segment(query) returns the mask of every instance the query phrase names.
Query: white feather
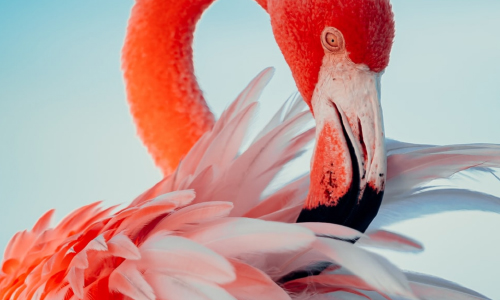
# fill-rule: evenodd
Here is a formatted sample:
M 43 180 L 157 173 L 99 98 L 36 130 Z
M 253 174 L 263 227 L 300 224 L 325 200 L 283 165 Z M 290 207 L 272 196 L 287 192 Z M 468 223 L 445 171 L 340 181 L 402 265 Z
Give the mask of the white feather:
M 237 300 L 232 296 L 226 290 L 215 284 L 192 277 L 178 276 L 168 276 L 161 274 L 156 274 L 148 271 L 145 275 L 146 279 L 152 286 L 159 299 L 178 300 Z
M 194 231 L 185 234 L 184 236 L 192 240 L 202 244 L 226 257 L 233 258 L 244 254 L 265 253 L 278 253 L 297 250 L 308 247 L 315 239 L 314 235 L 310 230 L 296 225 L 242 218 L 226 218 L 206 225 Z
M 326 255 L 332 260 L 362 279 L 377 290 L 391 296 L 396 296 L 405 297 L 409 299 L 416 299 L 411 290 L 408 282 L 402 272 L 383 257 L 367 251 L 348 243 L 335 240 L 322 238 L 314 244 L 314 248 Z
M 405 273 L 416 296 L 424 300 L 487 300 L 488 298 L 476 292 L 458 285 L 452 282 L 439 278 L 427 275 L 409 272 Z
M 229 283 L 236 279 L 233 266 L 222 256 L 207 248 L 199 244 L 185 238 L 176 236 L 167 236 L 163 232 L 151 237 L 140 247 L 141 255 L 141 260 L 137 263 L 142 269 L 164 274 L 175 275 L 180 275 L 199 278 L 208 281 L 220 284 Z

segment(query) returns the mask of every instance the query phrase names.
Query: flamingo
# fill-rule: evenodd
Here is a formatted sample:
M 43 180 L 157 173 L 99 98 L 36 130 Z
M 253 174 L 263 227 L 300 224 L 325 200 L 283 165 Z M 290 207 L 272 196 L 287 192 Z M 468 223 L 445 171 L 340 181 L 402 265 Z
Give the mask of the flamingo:
M 202 251 L 201 249 L 196 248 L 197 246 L 193 244 L 181 244 L 187 241 L 183 241 L 172 239 L 170 239 L 174 236 L 164 236 L 158 233 L 158 236 L 152 235 L 150 243 L 148 245 L 148 241 L 134 242 L 140 244 L 144 242 L 139 250 L 136 250 L 129 242 L 126 235 L 122 235 L 118 234 L 109 239 L 108 238 L 110 237 L 98 236 L 93 239 L 89 241 L 84 242 L 88 242 L 82 250 L 75 255 L 72 261 L 75 264 L 69 269 L 67 279 L 69 283 L 64 287 L 59 290 L 46 291 L 48 287 L 44 286 L 41 290 L 42 285 L 37 286 L 37 289 L 29 291 L 28 289 L 22 290 L 17 290 L 21 296 L 28 294 L 29 296 L 32 291 L 34 293 L 30 295 L 42 295 L 47 292 L 51 296 L 57 297 L 58 296 L 64 296 L 66 292 L 70 294 L 73 293 L 78 298 L 83 292 L 96 293 L 92 289 L 99 285 L 98 281 L 95 286 L 90 285 L 86 286 L 84 290 L 78 290 L 84 287 L 78 285 L 81 278 L 81 273 L 77 274 L 83 269 L 87 270 L 89 267 L 85 268 L 85 263 L 87 259 L 86 255 L 91 255 L 96 254 L 89 251 L 97 251 L 108 252 L 117 257 L 121 257 L 133 261 L 137 260 L 143 263 L 147 262 L 148 255 L 150 255 L 149 250 L 150 252 L 156 249 L 153 247 L 161 247 L 155 250 L 161 249 L 163 241 L 169 240 L 173 243 L 178 242 L 179 247 L 181 247 L 177 249 L 183 249 L 188 250 L 188 248 L 182 248 L 182 247 L 187 245 L 190 246 L 189 249 Z M 172 178 L 180 180 L 181 181 L 177 183 L 186 185 L 187 184 L 180 179 L 186 179 L 181 176 L 190 174 L 181 174 L 180 177 L 168 177 L 158 185 L 144 194 L 144 195 L 138 198 L 134 203 L 140 207 L 138 210 L 144 209 L 145 210 L 151 209 L 151 207 L 155 208 L 155 206 L 161 207 L 162 212 L 166 212 L 170 209 L 175 208 L 173 209 L 181 208 L 189 202 L 194 200 L 193 197 L 194 197 L 193 193 L 188 192 L 173 194 L 166 194 L 158 195 L 159 190 L 165 189 L 165 184 L 176 184 Z M 356 266 L 350 265 L 349 259 L 346 256 L 345 261 L 340 258 L 336 258 L 344 263 L 344 267 L 346 267 L 352 271 L 361 273 L 356 273 L 356 275 L 363 279 L 366 283 L 360 282 L 356 282 L 354 277 L 345 278 L 341 276 L 333 275 L 337 277 L 335 278 L 336 282 L 342 286 L 341 289 L 355 293 L 356 291 L 350 290 L 349 285 L 353 283 L 355 288 L 364 289 L 373 289 L 376 291 L 383 292 L 396 295 L 404 295 L 410 297 L 410 296 L 404 288 L 404 281 L 400 282 L 394 279 L 404 280 L 395 276 L 390 276 L 398 273 L 395 269 L 393 274 L 387 274 L 388 278 L 384 278 L 388 280 L 382 284 L 378 284 L 368 275 L 356 269 Z M 345 228 L 334 226 L 319 226 L 312 224 L 305 224 L 301 230 L 299 227 L 294 227 L 288 226 L 288 228 L 283 227 L 278 229 L 279 224 L 267 224 L 271 227 L 274 226 L 278 226 L 274 229 L 281 234 L 290 234 L 293 241 L 287 246 L 292 247 L 301 247 L 303 248 L 305 244 L 310 243 L 314 238 L 310 233 L 303 230 L 305 228 L 314 231 L 319 235 L 326 234 L 339 238 L 341 237 L 346 238 L 347 235 L 351 239 L 360 237 Z M 246 109 L 250 110 L 253 103 L 251 98 L 255 96 L 258 91 L 265 80 L 268 79 L 269 71 L 267 71 L 260 76 L 251 84 L 249 89 L 245 91 L 235 104 L 229 108 L 226 115 L 221 118 L 220 122 L 224 121 L 225 116 L 230 121 L 234 121 L 235 114 L 237 116 L 236 112 L 243 113 L 245 108 Z M 130 286 L 127 286 L 126 283 L 119 281 L 125 278 L 130 278 L 124 275 L 136 276 L 135 279 L 137 279 L 136 284 L 142 284 L 141 280 L 143 280 L 140 274 L 134 273 L 133 267 L 131 267 L 125 263 L 122 264 L 123 268 L 119 270 L 124 272 L 120 273 L 121 272 L 115 272 L 109 276 L 110 286 L 112 281 L 119 286 L 112 285 L 117 290 L 113 290 L 122 293 L 125 295 L 132 297 L 144 297 L 144 294 L 137 294 L 138 290 L 131 290 Z M 418 154 L 422 151 L 426 154 L 442 154 L 449 150 L 445 149 L 440 149 L 436 151 L 436 149 L 427 147 L 418 147 L 409 145 L 395 144 L 389 149 L 392 151 L 407 151 L 412 150 L 411 154 L 417 154 L 418 159 Z M 292 118 L 295 117 L 297 120 L 292 120 L 295 122 L 300 119 L 299 117 L 304 117 L 304 114 L 300 114 L 296 111 L 299 106 L 300 102 L 296 101 L 291 104 L 290 108 L 286 108 L 282 111 L 283 115 L 283 120 L 280 120 L 284 123 L 278 125 L 284 127 L 284 124 Z M 49 231 L 44 231 L 45 227 L 50 215 L 50 213 L 45 216 L 41 218 L 31 233 L 31 238 L 37 239 L 41 237 L 38 235 L 49 235 L 54 233 Z M 99 220 L 99 218 L 104 216 L 110 211 L 104 210 L 99 213 L 98 216 L 88 216 L 91 218 L 89 220 L 85 220 L 83 216 L 76 214 L 77 218 L 71 216 L 65 221 L 56 229 L 63 230 L 65 226 L 69 225 L 66 223 L 70 223 L 76 221 L 76 219 L 80 219 L 80 223 L 83 220 L 92 223 L 91 221 Z M 256 271 L 238 261 L 231 261 L 232 265 L 237 271 L 246 272 L 246 274 L 251 274 Z M 4 261 L 5 272 L 6 271 L 12 275 L 11 271 L 15 270 L 19 261 L 16 261 L 16 258 L 11 258 L 11 260 L 8 259 Z M 306 282 L 298 280 L 292 283 L 294 284 L 286 283 L 288 284 L 287 288 L 290 290 L 297 289 L 301 290 L 303 285 L 307 285 Z M 122 217 L 128 217 L 127 213 L 135 216 L 139 219 L 139 214 L 134 214 L 137 212 L 133 209 L 125 209 L 118 213 L 115 218 L 122 214 Z M 290 145 L 290 147 L 293 146 L 297 147 L 303 144 L 307 140 L 307 136 L 310 135 L 311 131 L 307 131 L 298 136 L 305 140 L 299 139 L 295 141 L 300 145 Z M 363 224 L 359 225 L 359 222 L 347 222 L 343 224 L 349 225 L 361 231 L 365 230 L 368 224 Z M 155 278 L 147 277 L 145 273 L 144 276 L 148 282 L 153 288 L 154 292 L 158 292 L 157 289 L 159 289 L 158 285 L 154 286 L 160 282 L 150 283 L 155 281 Z M 85 212 L 89 214 L 93 212 L 100 211 L 94 206 L 90 206 L 83 209 L 79 212 L 81 213 Z M 326 278 L 321 278 L 319 276 L 312 280 L 313 286 L 315 283 L 319 285 L 328 283 L 328 281 L 318 281 L 321 280 L 326 280 Z M 419 245 L 416 245 L 410 241 L 405 239 L 401 237 L 397 237 L 399 242 L 403 241 L 406 246 L 414 247 Z M 178 175 L 180 172 L 184 171 L 189 173 L 189 168 L 194 166 L 187 166 L 186 168 L 186 163 L 184 163 L 183 168 L 177 168 L 178 172 L 174 174 Z M 333 244 L 328 246 L 342 253 L 342 247 L 347 246 L 343 244 L 335 245 Z M 338 34 L 337 37 L 341 36 L 338 31 L 334 30 L 330 32 L 326 32 L 324 36 L 326 37 L 332 34 Z M 198 173 L 195 177 L 201 180 L 208 180 L 202 176 L 208 176 L 204 173 Z M 13 250 L 20 246 L 15 245 L 16 243 L 16 238 L 11 245 L 11 252 L 17 252 Z M 214 138 L 220 137 L 219 133 L 215 129 L 218 127 L 216 126 L 212 132 Z M 455 149 L 454 147 L 453 151 L 470 150 L 478 151 L 482 151 L 485 149 Z M 367 263 L 372 263 L 374 268 L 379 267 L 376 263 L 367 258 Z M 216 262 L 217 257 L 213 255 L 215 253 L 204 253 L 208 255 L 212 255 L 211 259 Z M 325 289 L 333 290 L 339 287 L 335 287 L 335 285 L 331 285 Z M 70 248 L 68 253 L 70 257 L 73 251 L 80 251 L 72 248 Z M 274 129 L 281 127 L 270 127 L 266 129 L 270 132 Z M 377 239 L 374 235 L 373 241 L 381 243 L 381 239 Z M 126 249 L 131 251 L 133 253 L 119 253 Z M 395 242 L 396 236 L 389 236 L 392 242 Z M 224 253 L 224 250 L 216 247 L 217 253 L 222 252 Z M 198 150 L 203 148 L 202 142 L 198 144 Z M 30 233 L 24 234 L 26 239 L 29 240 Z M 338 197 L 340 198 L 334 200 L 334 202 L 343 200 L 342 196 Z M 331 206 L 325 205 L 326 209 L 331 209 L 331 207 L 339 207 L 337 206 Z M 140 291 L 141 293 L 148 292 L 152 292 L 147 290 L 141 289 Z M 189 157 L 186 157 L 184 162 L 190 163 Z M 268 254 L 273 254 L 272 252 L 278 249 L 267 249 L 271 252 Z M 194 283 L 192 281 L 193 286 L 197 286 L 194 284 L 201 284 L 195 280 Z M 347 251 L 357 251 L 356 248 L 351 248 Z M 363 258 L 363 254 L 367 253 L 360 253 L 358 258 Z M 308 198 L 311 199 L 316 199 L 314 194 Z M 199 200 L 199 194 L 195 201 L 199 201 L 203 202 L 203 200 Z M 231 288 L 226 286 L 226 291 L 231 291 Z M 489 153 L 485 153 L 482 158 L 486 157 Z M 235 205 L 236 210 L 241 208 L 239 206 Z M 293 242 L 297 243 L 301 246 L 294 245 L 293 246 Z M 75 229 L 79 227 L 76 225 L 72 224 Z M 221 205 L 219 208 L 225 208 L 219 203 L 216 204 Z M 318 249 L 322 249 L 321 245 L 318 245 Z M 166 169 L 165 173 L 167 173 L 171 170 Z M 253 275 L 258 274 L 258 276 L 262 276 L 262 274 L 256 273 Z M 341 280 L 350 280 L 349 283 Z M 269 282 L 265 282 L 271 286 L 273 285 Z M 286 148 L 287 150 L 294 149 L 293 147 L 291 148 Z M 188 186 L 194 182 L 191 182 L 187 183 Z M 472 159 L 480 159 L 479 157 L 475 157 Z M 225 210 L 230 209 L 226 205 Z M 408 154 L 406 158 L 410 157 L 412 156 Z M 203 158 L 201 161 L 201 165 L 203 165 Z M 470 162 L 463 162 L 466 164 L 470 164 Z M 131 233 L 127 233 L 127 235 L 134 235 Z M 84 239 L 78 241 L 83 243 Z M 312 242 L 322 244 L 318 241 Z M 258 222 L 255 222 L 254 225 L 258 225 Z M 151 293 L 150 293 L 145 296 L 151 296 Z M 328 49 L 328 44 L 324 46 Z M 135 221 L 131 217 L 131 222 Z M 381 264 L 384 266 L 389 267 L 388 265 Z M 339 249 L 334 248 L 338 245 Z M 226 275 L 230 276 L 229 271 Z M 264 130 L 263 136 L 266 136 Z M 324 200 L 319 200 L 316 202 L 320 202 Z M 265 249 L 260 249 L 261 251 L 265 251 Z M 218 266 L 222 268 L 224 266 L 220 265 Z M 208 293 L 210 291 L 202 290 Z M 246 115 L 242 114 L 241 118 Z M 205 142 L 210 139 L 206 138 Z M 311 208 L 306 206 L 305 209 Z M 217 282 L 213 281 L 218 284 L 222 282 Z M 321 130 L 319 135 L 321 138 Z M 221 160 L 225 160 L 222 156 Z M 142 258 L 138 258 L 138 256 L 142 256 Z M 228 280 L 227 278 L 220 280 Z M 317 279 L 317 283 L 313 281 Z M 403 285 L 402 289 L 399 285 Z M 238 291 L 234 291 L 234 293 L 238 293 Z M 116 238 L 116 241 L 111 239 Z M 153 259 L 153 256 L 148 257 Z M 36 272 L 31 273 L 36 275 Z M 238 276 L 243 275 L 238 273 Z M 368 283 L 368 286 L 362 284 L 365 284 Z M 150 201 L 152 197 L 154 200 Z M 229 256 L 231 254 L 225 253 Z M 231 109 L 235 109 L 232 112 Z M 218 166 L 215 163 L 214 166 Z M 200 165 L 196 165 L 195 168 Z M 190 178 L 188 181 L 192 181 Z M 374 199 L 378 199 L 375 196 Z M 142 213 L 146 213 L 143 210 Z M 308 220 L 308 217 L 304 217 Z M 165 218 L 166 221 L 169 218 Z M 292 230 L 289 232 L 286 230 Z M 167 247 L 164 244 L 163 247 Z M 326 249 L 324 252 L 328 252 Z M 46 266 L 51 264 L 45 264 Z M 49 265 L 47 268 L 51 268 Z M 224 270 L 228 272 L 228 269 Z M 386 275 L 382 273 L 383 274 L 379 276 Z M 413 284 L 417 284 L 414 281 Z M 69 234 L 71 236 L 75 235 Z M 46 246 L 49 248 L 51 246 Z M 317 289 L 320 291 L 322 289 Z M 413 278 L 414 280 L 418 279 Z M 168 281 L 163 281 L 167 282 L 168 285 Z M 159 164 L 161 165 L 161 161 Z M 200 287 L 199 285 L 196 287 Z M 54 292 L 51 294 L 49 293 Z M 55 296 L 53 295 L 58 294 Z M 314 167 L 313 170 L 314 173 Z M 141 236 L 141 234 L 138 235 Z M 139 253 L 136 252 L 139 251 Z M 133 293 L 136 292 L 136 294 Z

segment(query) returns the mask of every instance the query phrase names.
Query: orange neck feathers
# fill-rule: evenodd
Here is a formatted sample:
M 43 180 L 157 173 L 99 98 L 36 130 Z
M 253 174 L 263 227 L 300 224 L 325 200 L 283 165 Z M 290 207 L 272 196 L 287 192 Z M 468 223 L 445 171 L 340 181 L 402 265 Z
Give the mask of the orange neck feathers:
M 123 51 L 123 65 L 128 97 L 132 113 L 138 127 L 138 132 L 156 163 L 166 176 L 178 165 L 179 161 L 202 135 L 214 125 L 214 118 L 205 102 L 195 78 L 192 57 L 193 34 L 196 24 L 203 12 L 214 0 L 138 0 L 133 10 Z M 343 32 L 346 42 L 346 49 L 352 63 L 365 65 L 373 72 L 379 73 L 387 66 L 394 33 L 394 20 L 389 1 L 327 0 L 296 1 L 292 0 L 256 0 L 270 15 L 275 37 L 291 69 L 300 92 L 312 110 L 311 102 L 314 89 L 318 81 L 319 72 L 324 54 L 319 38 L 322 31 L 326 26 L 332 26 Z
M 203 12 L 214 0 L 179 1 L 173 0 L 138 0 L 132 11 L 123 52 L 123 66 L 128 98 L 133 116 L 138 128 L 138 132 L 158 167 L 167 175 L 175 169 L 181 159 L 204 133 L 213 127 L 214 117 L 205 102 L 195 77 L 192 56 L 193 33 L 197 22 Z

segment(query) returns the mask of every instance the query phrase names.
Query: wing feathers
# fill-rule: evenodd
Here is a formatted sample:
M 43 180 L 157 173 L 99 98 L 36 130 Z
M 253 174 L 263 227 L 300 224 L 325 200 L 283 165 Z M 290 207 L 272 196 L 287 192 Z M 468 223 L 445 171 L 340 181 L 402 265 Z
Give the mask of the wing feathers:
M 141 258 L 139 250 L 135 244 L 125 235 L 120 233 L 121 234 L 114 235 L 107 243 L 108 249 L 111 254 L 117 257 L 121 257 L 130 260 L 137 260 Z
M 362 237 L 358 242 L 358 245 L 364 246 L 375 247 L 392 250 L 398 251 L 411 252 L 420 252 L 424 249 L 422 245 L 417 241 L 399 234 L 383 230 L 378 230 L 368 234 L 366 237 Z
M 109 278 L 109 287 L 110 291 L 114 291 L 118 292 L 135 300 L 155 300 L 156 297 L 152 288 L 144 278 L 142 274 L 137 270 L 133 264 L 127 263 L 123 263 L 116 269 L 112 272 Z
M 223 257 L 209 249 L 190 240 L 181 237 L 171 236 L 165 236 L 161 234 L 152 237 L 140 247 L 142 257 L 138 265 L 144 269 L 164 274 L 175 274 L 193 277 L 208 278 L 213 282 L 221 284 L 230 282 L 236 279 L 234 270 L 231 264 Z
M 160 274 L 147 273 L 145 275 L 148 281 L 151 285 L 158 296 L 158 299 L 179 300 L 237 300 L 231 294 L 221 287 L 215 284 L 205 281 L 196 279 L 191 277 L 177 276 L 167 276 Z
M 243 254 L 268 253 L 275 253 L 291 251 L 307 247 L 314 241 L 314 236 L 311 231 L 296 225 L 291 225 L 274 222 L 267 222 L 253 219 L 235 218 L 226 218 L 208 225 L 186 234 L 185 237 L 202 244 L 211 249 L 227 257 L 236 257 Z
M 337 263 L 345 268 L 363 280 L 369 285 L 387 295 L 400 296 L 410 299 L 416 299 L 413 295 L 408 282 L 403 273 L 384 258 L 373 253 L 366 251 L 347 243 L 330 239 L 322 239 L 316 242 L 314 248 L 321 252 Z
M 101 209 L 98 202 L 83 207 L 70 214 L 53 229 L 48 229 L 52 210 L 45 214 L 31 230 L 17 233 L 7 246 L 0 274 L 0 295 L 7 299 L 88 299 L 109 299 L 115 297 L 131 299 L 207 300 L 286 299 L 375 299 L 417 299 L 487 299 L 481 295 L 448 282 L 413 274 L 404 274 L 382 257 L 365 250 L 359 246 L 373 246 L 406 251 L 420 251 L 423 247 L 419 243 L 401 235 L 381 230 L 364 235 L 351 229 L 331 224 L 286 224 L 295 222 L 307 194 L 308 178 L 304 173 L 289 172 L 288 164 L 303 153 L 314 136 L 312 118 L 300 96 L 290 98 L 249 144 L 244 140 L 257 106 L 256 100 L 272 75 L 272 69 L 267 69 L 256 77 L 223 114 L 212 130 L 203 135 L 181 162 L 175 172 L 138 197 L 127 207 L 112 214 L 113 208 Z M 500 212 L 498 198 L 478 192 L 427 187 L 430 180 L 446 177 L 466 169 L 487 171 L 500 165 L 500 145 L 464 145 L 445 147 L 406 144 L 387 140 L 389 170 L 385 198 L 372 229 L 413 217 L 451 209 L 482 209 Z M 286 282 L 294 274 L 306 274 L 305 278 Z
M 290 296 L 267 275 L 261 271 L 251 266 L 233 259 L 231 262 L 235 268 L 237 277 L 238 279 L 223 286 L 225 289 L 239 300 L 254 300 L 257 296 L 259 300 L 291 300 Z
M 487 300 L 488 298 L 476 292 L 458 285 L 452 282 L 439 278 L 422 274 L 406 272 L 406 275 L 415 294 L 422 299 L 431 300 Z

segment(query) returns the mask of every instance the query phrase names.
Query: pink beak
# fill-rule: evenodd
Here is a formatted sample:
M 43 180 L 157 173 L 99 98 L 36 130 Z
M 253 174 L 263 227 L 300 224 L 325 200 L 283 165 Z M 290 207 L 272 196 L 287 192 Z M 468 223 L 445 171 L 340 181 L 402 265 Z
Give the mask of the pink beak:
M 384 192 L 386 172 L 386 160 L 382 113 L 380 102 L 380 80 L 381 74 L 372 72 L 365 67 L 348 62 L 329 61 L 325 59 L 319 75 L 319 80 L 313 95 L 312 104 L 316 121 L 316 144 L 311 164 L 311 180 L 308 198 L 297 222 L 325 222 L 339 224 L 364 232 L 377 214 Z

